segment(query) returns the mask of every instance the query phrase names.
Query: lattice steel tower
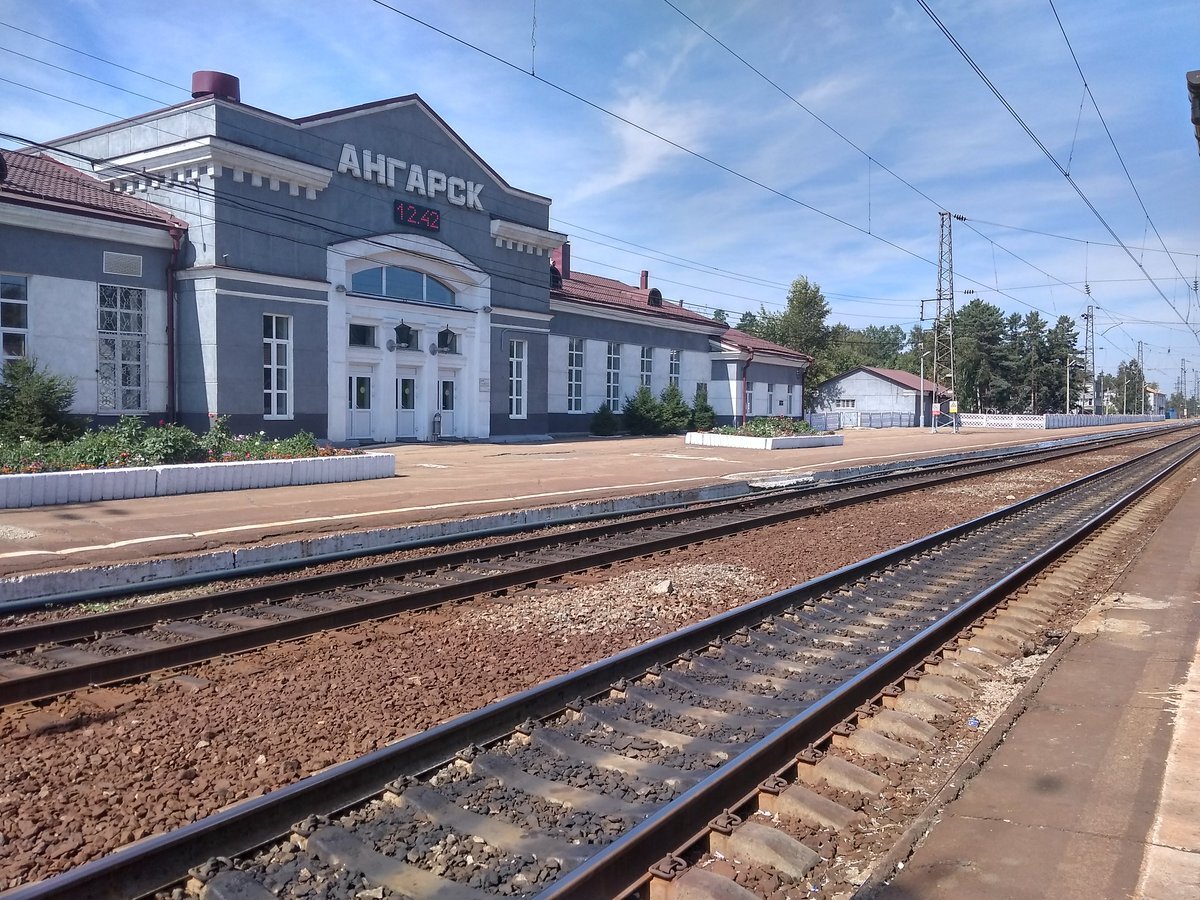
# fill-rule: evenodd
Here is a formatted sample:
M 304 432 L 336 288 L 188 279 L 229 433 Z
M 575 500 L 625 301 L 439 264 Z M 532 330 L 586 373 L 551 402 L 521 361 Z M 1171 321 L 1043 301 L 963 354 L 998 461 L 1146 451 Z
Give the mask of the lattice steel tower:
M 940 219 L 940 238 L 937 295 L 937 308 L 934 320 L 934 342 L 931 381 L 937 390 L 947 389 L 951 398 L 956 399 L 953 326 L 955 312 L 954 299 L 952 249 L 952 218 L 965 222 L 965 217 L 943 211 L 939 213 Z M 939 424 L 951 424 L 943 421 L 940 407 L 936 407 L 931 420 L 935 430 Z
M 1094 307 L 1090 303 L 1082 317 L 1085 323 L 1084 346 L 1084 359 L 1092 385 L 1092 413 L 1097 414 L 1101 413 L 1100 405 L 1103 391 L 1100 377 L 1096 370 L 1095 363 Z

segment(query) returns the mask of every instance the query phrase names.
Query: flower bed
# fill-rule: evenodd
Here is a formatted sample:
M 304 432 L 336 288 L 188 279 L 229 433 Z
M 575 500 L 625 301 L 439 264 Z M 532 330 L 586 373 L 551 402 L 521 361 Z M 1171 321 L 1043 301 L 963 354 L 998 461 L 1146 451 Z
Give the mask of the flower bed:
M 0 475 L 140 467 L 168 464 L 297 459 L 355 454 L 359 451 L 320 446 L 311 434 L 304 432 L 285 438 L 269 439 L 264 432 L 236 435 L 230 433 L 227 416 L 212 416 L 209 430 L 201 436 L 185 427 L 162 422 L 156 427 L 147 427 L 136 417 L 123 417 L 117 425 L 92 431 L 70 441 L 42 441 L 23 438 L 16 442 L 0 443 Z
M 312 435 L 303 432 L 285 439 L 269 440 L 264 433 L 233 436 L 224 417 L 214 417 L 209 431 L 201 437 L 181 426 L 165 425 L 147 429 L 139 419 L 126 417 L 115 426 L 94 431 L 68 442 L 22 440 L 14 444 L 0 445 L 0 509 L 199 492 L 344 481 L 393 476 L 396 460 L 389 454 L 372 454 L 319 446 Z
M 775 450 L 823 446 L 841 446 L 845 439 L 840 435 L 818 432 L 807 421 L 781 416 L 755 418 L 739 426 L 721 426 L 709 432 L 689 432 L 685 438 L 685 444 L 712 447 Z
M 0 509 L 192 493 L 360 480 L 390 477 L 395 473 L 395 457 L 387 453 L 360 453 L 360 454 L 293 459 L 203 463 L 123 468 L 110 468 L 37 474 L 13 474 L 0 477 Z
M 725 447 L 745 449 L 777 450 L 825 446 L 841 446 L 844 442 L 843 435 L 824 435 L 818 434 L 801 436 L 759 437 L 711 432 L 689 432 L 685 437 L 685 444 L 709 447 Z

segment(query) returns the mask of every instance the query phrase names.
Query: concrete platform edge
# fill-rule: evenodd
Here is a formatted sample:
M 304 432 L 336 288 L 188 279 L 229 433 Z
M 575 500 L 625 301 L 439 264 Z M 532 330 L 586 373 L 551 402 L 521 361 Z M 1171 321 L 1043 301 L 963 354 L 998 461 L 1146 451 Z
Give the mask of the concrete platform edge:
M 900 870 L 949 804 L 959 796 L 971 780 L 982 772 L 984 765 L 1000 746 L 1029 706 L 1048 678 L 1070 652 L 1081 636 L 1070 631 L 1023 686 L 1003 714 L 988 730 L 980 741 L 947 781 L 900 837 L 890 852 L 886 854 L 854 894 L 854 900 L 871 900 Z
M 171 588 L 177 582 L 203 576 L 240 576 L 295 564 L 312 564 L 321 560 L 418 546 L 443 539 L 479 536 L 494 532 L 529 526 L 563 524 L 616 514 L 646 512 L 657 508 L 745 496 L 752 491 L 747 481 L 714 484 L 702 487 L 528 509 L 462 519 L 413 524 L 401 527 L 342 532 L 321 537 L 99 567 L 31 573 L 0 579 L 0 612 L 49 598 L 69 600 L 69 595 L 79 593 L 95 599 L 132 588 Z

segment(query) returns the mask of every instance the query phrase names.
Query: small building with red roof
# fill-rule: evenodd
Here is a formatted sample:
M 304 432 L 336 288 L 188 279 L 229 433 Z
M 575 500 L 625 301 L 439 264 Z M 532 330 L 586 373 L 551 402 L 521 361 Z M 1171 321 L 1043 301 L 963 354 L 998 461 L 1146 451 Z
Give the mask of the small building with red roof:
M 902 370 L 862 365 L 835 376 L 815 386 L 815 412 L 820 415 L 838 415 L 841 422 L 832 427 L 900 427 L 930 424 L 933 406 L 950 397 L 949 391 L 912 373 Z

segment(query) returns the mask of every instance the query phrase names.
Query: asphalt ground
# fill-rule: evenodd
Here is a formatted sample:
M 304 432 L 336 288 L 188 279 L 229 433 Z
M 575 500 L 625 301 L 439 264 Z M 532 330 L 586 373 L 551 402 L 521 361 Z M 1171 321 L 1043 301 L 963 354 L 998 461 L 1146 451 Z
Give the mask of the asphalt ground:
M 770 451 L 685 446 L 683 437 L 589 438 L 532 444 L 460 443 L 409 444 L 370 448 L 396 456 L 395 478 L 355 482 L 272 488 L 0 510 L 0 600 L 5 576 L 95 567 L 289 541 L 344 532 L 450 520 L 519 509 L 548 507 L 589 500 L 690 489 L 726 482 L 743 482 L 991 448 L 1016 447 L 1083 434 L 1119 431 L 1119 426 L 1048 431 L 994 430 L 931 431 L 908 428 L 845 431 L 843 446 Z

